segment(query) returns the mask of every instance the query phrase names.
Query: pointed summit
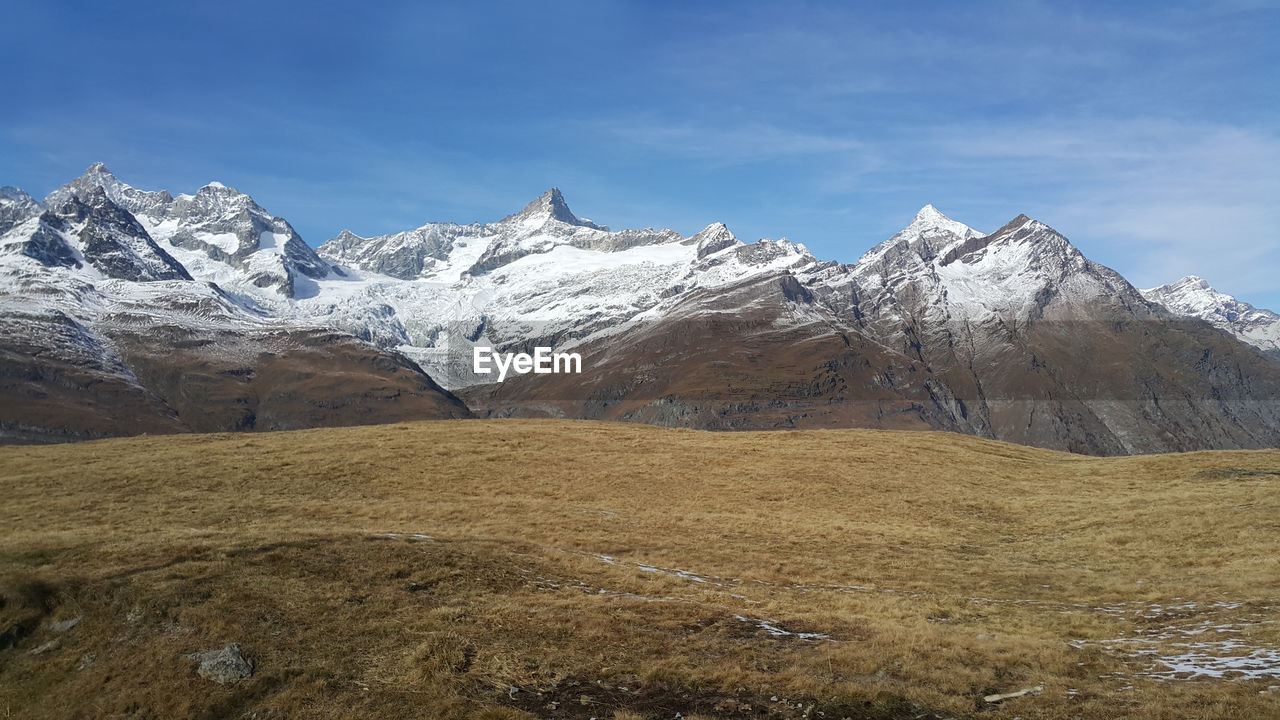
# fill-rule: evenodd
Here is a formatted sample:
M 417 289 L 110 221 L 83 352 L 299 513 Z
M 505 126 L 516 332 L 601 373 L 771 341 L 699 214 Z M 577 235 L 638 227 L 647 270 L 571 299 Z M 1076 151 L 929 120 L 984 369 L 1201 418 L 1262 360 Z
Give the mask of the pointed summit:
M 237 189 L 226 185 L 218 181 L 211 181 L 197 190 L 196 197 L 216 197 L 228 199 L 243 198 L 248 202 L 253 202 L 251 197 L 241 192 Z
M 552 187 L 535 200 L 526 205 L 519 213 L 506 217 L 503 221 L 514 220 L 555 220 L 566 224 L 604 230 L 608 229 L 588 220 L 579 218 L 570 210 L 563 196 L 558 188 Z
M 115 178 L 114 174 L 110 171 L 104 163 L 100 162 L 93 162 L 81 177 L 88 176 L 101 176 Z
M 918 211 L 910 225 L 899 234 L 934 237 L 941 234 L 952 234 L 962 239 L 966 239 L 983 236 L 982 234 L 962 223 L 953 220 L 941 212 L 933 204 L 927 204 Z
M 146 212 L 171 201 L 172 197 L 167 191 L 151 192 L 138 190 L 120 180 L 101 162 L 95 162 L 78 178 L 50 193 L 43 202 L 49 207 L 55 209 L 75 196 L 85 200 L 93 195 L 96 189 L 101 188 L 108 199 L 133 213 Z
M 902 263 L 912 264 L 932 262 L 936 258 L 977 238 L 983 238 L 984 234 L 977 231 L 944 215 L 931 204 L 927 204 L 918 211 L 910 224 L 900 231 L 871 249 L 860 258 L 857 265 L 866 268 L 878 267 L 882 264 L 895 265 Z
M 95 162 L 73 183 L 79 192 L 91 193 L 94 188 L 101 187 L 113 201 L 128 195 L 135 188 L 123 182 L 102 162 Z
M 110 196 L 118 196 L 120 189 L 129 187 L 119 181 L 103 163 L 95 162 L 89 166 L 81 176 L 53 191 L 44 199 L 44 203 L 51 208 L 58 208 L 74 197 L 87 198 L 91 196 L 97 188 L 101 188 Z
M 714 222 L 690 238 L 687 243 L 697 245 L 697 258 L 701 259 L 724 249 L 742 244 L 722 222 Z
M 927 204 L 919 210 L 915 216 L 915 221 L 929 221 L 950 220 L 946 216 L 939 211 L 933 204 Z

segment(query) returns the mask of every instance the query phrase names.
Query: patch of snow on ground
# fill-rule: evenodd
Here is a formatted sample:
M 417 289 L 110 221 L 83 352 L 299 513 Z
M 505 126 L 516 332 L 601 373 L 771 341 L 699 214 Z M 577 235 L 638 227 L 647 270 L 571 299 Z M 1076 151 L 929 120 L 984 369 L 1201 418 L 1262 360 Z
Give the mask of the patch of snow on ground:
M 1208 678 L 1225 678 L 1247 680 L 1280 678 L 1280 650 L 1263 648 L 1249 650 L 1239 639 L 1194 643 L 1172 643 L 1178 647 L 1185 648 L 1185 652 L 1171 655 L 1160 655 L 1154 650 L 1141 651 L 1139 654 L 1152 659 L 1167 669 L 1155 670 L 1141 674 L 1161 680 Z
M 772 635 L 779 637 L 793 637 L 802 640 L 810 641 L 821 640 L 834 641 L 830 636 L 822 633 L 816 633 L 794 632 L 783 629 L 774 622 L 768 620 L 756 618 L 751 618 L 736 614 L 732 617 L 742 622 L 753 624 Z

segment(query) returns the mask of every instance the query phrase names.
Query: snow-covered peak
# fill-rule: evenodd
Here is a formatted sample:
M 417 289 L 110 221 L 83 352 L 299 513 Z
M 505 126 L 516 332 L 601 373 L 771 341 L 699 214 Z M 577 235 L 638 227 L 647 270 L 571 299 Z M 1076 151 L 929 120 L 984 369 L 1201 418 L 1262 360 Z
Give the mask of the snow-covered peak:
M 142 191 L 121 182 L 103 163 L 94 163 L 82 176 L 51 193 L 45 203 L 54 213 L 74 201 L 97 206 L 92 199 L 100 193 L 132 216 L 165 253 L 171 254 L 198 279 L 216 282 L 245 296 L 264 296 L 268 302 L 310 290 L 310 280 L 326 277 L 332 271 L 283 219 L 270 214 L 248 195 L 214 181 L 195 192 L 174 197 L 167 191 Z
M 1259 309 L 1230 295 L 1217 290 L 1199 276 L 1189 275 L 1173 283 L 1140 291 L 1147 299 L 1160 304 L 1176 314 L 1187 315 L 1207 319 L 1215 314 L 1228 322 L 1233 322 L 1242 314 Z M 1260 312 L 1270 313 L 1270 311 L 1262 310 Z
M 436 282 L 455 282 L 465 277 L 482 275 L 530 255 L 542 255 L 564 246 L 603 253 L 614 253 L 640 246 L 694 243 L 672 230 L 624 230 L 616 232 L 573 214 L 558 189 L 552 188 L 520 211 L 495 222 L 460 225 L 450 222 L 430 222 L 412 230 L 367 238 L 345 231 L 321 245 L 318 251 L 322 256 L 340 264 L 405 280 L 420 279 Z
M 16 187 L 5 186 L 0 188 L 0 236 L 10 229 L 41 213 L 44 209 L 42 205 L 28 194 Z
M 15 216 L 21 213 L 25 218 L 34 214 L 38 214 L 42 207 L 40 203 L 18 187 L 4 186 L 0 188 L 0 214 L 7 216 Z
M 77 179 L 53 192 L 46 201 L 51 206 L 65 201 L 70 195 L 78 193 L 90 194 L 94 188 L 99 187 L 103 188 L 109 197 L 122 195 L 125 191 L 134 189 L 122 182 L 102 162 L 95 162 Z
M 1188 275 L 1175 282 L 1157 287 L 1143 290 L 1144 295 L 1152 295 L 1164 298 L 1175 298 L 1182 297 L 1190 299 L 1200 297 L 1211 297 L 1216 296 L 1231 297 L 1215 290 L 1201 277 L 1194 275 Z
M 11 186 L 0 186 L 0 203 L 27 204 L 32 204 L 36 202 L 29 194 L 19 188 Z
M 884 312 L 889 323 L 899 322 L 896 307 L 903 297 L 928 298 L 924 306 L 941 317 L 982 322 L 999 317 L 1037 317 L 1046 312 L 1065 314 L 1081 311 L 1100 298 L 1119 298 L 1140 304 L 1136 291 L 1114 272 L 1087 260 L 1066 238 L 1048 226 L 1021 214 L 988 236 L 945 216 L 932 206 L 925 206 L 908 227 L 866 254 L 851 271 L 865 299 L 866 313 Z
M 997 232 L 1016 233 L 1025 231 L 1028 233 L 1039 233 L 1047 231 L 1061 237 L 1053 228 L 1024 214 L 1020 214 L 1004 226 Z
M 1265 309 L 1257 308 L 1228 294 L 1215 290 L 1206 280 L 1194 275 L 1189 275 L 1174 283 L 1140 291 L 1147 300 L 1158 304 L 1174 314 L 1203 320 L 1234 335 L 1239 339 L 1254 346 L 1275 357 L 1280 358 L 1280 315 Z
M 952 253 L 960 245 L 985 235 L 970 227 L 947 217 L 930 204 L 921 208 L 909 225 L 862 256 L 856 265 L 866 271 L 871 268 L 878 274 L 892 273 L 894 268 L 918 267 L 930 264 L 934 259 Z
M 232 217 L 246 213 L 261 216 L 266 220 L 273 217 L 250 196 L 236 189 L 214 182 L 199 188 L 194 195 L 182 194 L 168 203 L 144 213 L 158 217 L 179 218 L 189 221 L 209 222 L 220 219 L 228 220 Z
M 952 219 L 942 213 L 932 204 L 927 204 L 917 212 L 912 222 L 899 234 L 907 236 L 933 237 L 951 235 L 964 239 L 983 236 L 982 234 L 970 227 Z
M 1088 262 L 1069 240 L 1048 225 L 1021 214 L 990 235 L 979 235 L 951 244 L 939 252 L 936 262 L 937 266 L 945 266 L 957 261 L 970 264 L 983 259 L 1004 267 L 1011 273 L 1048 273 L 1048 277 L 1062 278 L 1068 273 L 1084 269 Z
M 542 224 L 549 220 L 555 220 L 568 225 L 604 230 L 608 228 L 578 217 L 570 210 L 562 194 L 558 188 L 552 187 L 516 214 L 504 218 L 502 222 L 521 222 L 531 224 Z
M 90 181 L 94 184 L 109 190 L 132 189 L 129 185 L 119 180 L 107 167 L 103 162 L 95 162 L 89 167 L 81 177 L 81 179 Z
M 52 209 L 56 209 L 75 196 L 86 198 L 92 195 L 97 188 L 101 188 L 112 202 L 136 215 L 153 212 L 159 207 L 171 202 L 173 198 L 167 191 L 153 192 L 138 190 L 119 180 L 102 162 L 95 162 L 78 178 L 53 191 L 45 199 L 44 204 Z
M 697 258 L 703 258 L 725 249 L 742 244 L 734 234 L 721 222 L 716 222 L 709 225 L 691 237 L 687 243 L 697 246 Z

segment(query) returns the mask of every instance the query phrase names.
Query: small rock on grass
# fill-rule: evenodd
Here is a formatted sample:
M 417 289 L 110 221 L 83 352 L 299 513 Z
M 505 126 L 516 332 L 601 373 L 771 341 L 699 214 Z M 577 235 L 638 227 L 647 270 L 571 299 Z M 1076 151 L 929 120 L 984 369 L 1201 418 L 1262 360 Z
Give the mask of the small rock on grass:
M 35 655 L 39 655 L 58 649 L 60 646 L 60 640 L 56 638 L 49 641 L 30 651 L 30 654 Z
M 79 616 L 65 620 L 56 622 L 51 622 L 49 625 L 50 630 L 61 633 L 66 631 L 74 627 L 82 620 Z
M 251 676 L 255 670 L 253 662 L 245 657 L 239 644 L 233 643 L 219 649 L 202 651 L 185 656 L 199 662 L 197 673 L 202 677 L 223 684 L 234 682 Z

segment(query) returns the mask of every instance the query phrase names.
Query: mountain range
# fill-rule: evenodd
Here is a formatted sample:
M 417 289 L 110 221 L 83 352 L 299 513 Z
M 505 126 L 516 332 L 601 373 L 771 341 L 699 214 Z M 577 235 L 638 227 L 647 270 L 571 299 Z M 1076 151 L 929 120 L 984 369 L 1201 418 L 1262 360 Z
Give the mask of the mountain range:
M 213 182 L 190 195 L 137 190 L 97 165 L 39 201 L 12 187 L 0 190 L 0 432 L 7 441 L 36 442 L 152 432 L 277 429 L 422 418 L 536 416 L 622 420 L 708 429 L 866 427 L 947 430 L 1076 452 L 1105 455 L 1202 449 L 1274 447 L 1280 442 L 1280 317 L 1220 293 L 1195 276 L 1141 292 L 1114 271 L 1085 258 L 1064 236 L 1021 214 L 987 235 L 925 206 L 905 228 L 851 264 L 817 260 L 802 244 L 768 239 L 746 245 L 718 222 L 688 237 L 671 230 L 614 230 L 573 214 L 558 189 L 549 190 L 519 212 L 492 223 L 435 223 L 368 239 L 346 231 L 312 250 L 289 225 L 237 190 Z M 582 375 L 520 375 L 499 383 L 471 372 L 471 349 L 482 344 L 511 352 L 545 345 L 584 356 Z

